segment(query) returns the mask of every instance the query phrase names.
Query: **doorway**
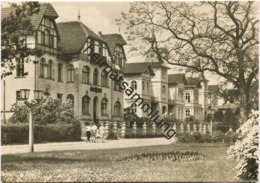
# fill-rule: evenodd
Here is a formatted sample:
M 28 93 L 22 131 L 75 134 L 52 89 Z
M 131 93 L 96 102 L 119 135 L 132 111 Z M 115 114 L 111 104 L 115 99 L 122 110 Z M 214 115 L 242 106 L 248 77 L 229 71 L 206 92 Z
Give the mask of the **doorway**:
M 98 97 L 94 97 L 93 104 L 93 117 L 95 124 L 97 120 L 97 109 L 98 101 Z

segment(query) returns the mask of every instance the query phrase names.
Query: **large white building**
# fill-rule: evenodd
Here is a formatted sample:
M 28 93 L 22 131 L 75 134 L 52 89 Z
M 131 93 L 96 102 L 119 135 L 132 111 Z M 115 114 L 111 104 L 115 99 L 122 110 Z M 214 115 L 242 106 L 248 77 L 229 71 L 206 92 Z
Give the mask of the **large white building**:
M 70 100 L 74 106 L 75 115 L 84 123 L 86 121 L 92 122 L 107 121 L 123 121 L 123 110 L 124 106 L 123 93 L 119 88 L 97 64 L 91 61 L 89 54 L 90 49 L 86 50 L 88 46 L 93 45 L 92 49 L 97 53 L 106 59 L 108 64 L 121 75 L 123 76 L 126 58 L 123 46 L 127 44 L 120 34 L 110 34 L 102 35 L 102 33 L 97 34 L 79 20 L 75 21 L 60 23 L 56 24 L 55 20 L 59 17 L 51 4 L 41 3 L 39 14 L 34 14 L 31 18 L 31 22 L 34 28 L 34 33 L 30 35 L 24 35 L 27 44 L 36 49 L 41 51 L 41 55 L 31 57 L 32 62 L 25 63 L 24 58 L 17 58 L 16 63 L 16 69 L 11 76 L 6 77 L 1 81 L 5 83 L 4 86 L 2 82 L 2 91 L 1 108 L 2 114 L 5 113 L 7 118 L 12 114 L 10 110 L 12 105 L 21 100 L 20 89 L 30 89 L 31 93 L 30 97 L 33 97 L 33 90 L 42 90 L 46 94 L 64 101 Z M 2 19 L 9 16 L 13 8 L 2 8 Z
M 145 102 L 149 104 L 154 111 L 158 110 L 160 115 L 174 119 L 183 120 L 188 117 L 193 116 L 199 120 L 204 120 L 207 115 L 208 105 L 208 81 L 203 79 L 200 77 L 190 77 L 192 78 L 185 77 L 185 74 L 180 73 L 172 74 L 168 74 L 169 67 L 165 64 L 153 61 L 154 62 L 145 62 L 127 63 L 125 68 L 125 72 L 124 79 L 135 89 L 137 93 L 145 99 Z M 138 103 L 135 103 L 135 99 L 132 99 L 125 94 L 125 107 L 132 107 L 134 112 L 140 117 L 148 117 L 146 113 L 139 106 L 138 108 Z

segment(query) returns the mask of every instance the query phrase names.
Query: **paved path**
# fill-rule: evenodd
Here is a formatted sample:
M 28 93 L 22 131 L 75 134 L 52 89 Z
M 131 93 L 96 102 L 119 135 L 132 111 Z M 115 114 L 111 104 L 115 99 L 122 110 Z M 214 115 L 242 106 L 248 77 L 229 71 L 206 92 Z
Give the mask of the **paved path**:
M 57 143 L 35 144 L 34 146 L 34 151 L 37 152 L 61 151 L 70 150 L 85 150 L 106 149 L 112 149 L 121 148 L 136 147 L 147 146 L 160 145 L 164 145 L 174 143 L 174 139 L 168 140 L 167 139 L 163 137 L 162 138 L 158 138 L 136 139 L 128 139 L 112 140 L 108 140 L 104 142 L 106 143 L 97 142 L 99 143 L 86 143 L 85 141 L 77 142 L 67 142 Z M 29 146 L 27 145 L 3 145 L 5 146 L 1 146 L 1 154 L 11 154 L 24 153 L 28 153 L 29 151 Z

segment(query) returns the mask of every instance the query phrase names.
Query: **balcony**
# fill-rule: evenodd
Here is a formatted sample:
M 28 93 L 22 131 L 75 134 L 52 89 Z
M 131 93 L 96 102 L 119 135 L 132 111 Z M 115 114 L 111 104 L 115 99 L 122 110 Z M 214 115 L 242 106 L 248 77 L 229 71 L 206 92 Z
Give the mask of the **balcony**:
M 158 102 L 159 101 L 158 97 L 151 97 L 151 101 L 154 102 Z
M 169 99 L 168 100 L 168 104 L 173 105 L 176 103 L 175 100 Z

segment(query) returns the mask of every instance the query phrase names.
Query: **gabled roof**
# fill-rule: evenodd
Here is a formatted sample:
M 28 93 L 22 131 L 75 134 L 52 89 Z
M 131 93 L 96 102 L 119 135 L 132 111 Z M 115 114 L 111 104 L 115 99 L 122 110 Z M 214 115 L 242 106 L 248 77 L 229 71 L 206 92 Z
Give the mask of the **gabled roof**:
M 125 75 L 136 74 L 141 74 L 145 72 L 147 70 L 149 70 L 150 73 L 153 77 L 155 74 L 150 64 L 151 63 L 145 62 L 140 62 L 138 63 L 127 63 L 125 66 L 124 73 Z
M 165 64 L 161 62 L 150 62 L 151 66 L 154 67 L 163 67 L 167 69 L 170 69 L 170 67 L 169 67 Z
M 187 78 L 186 81 L 186 85 L 199 86 L 200 80 L 198 77 L 193 77 L 195 78 Z
M 168 83 L 171 84 L 185 84 L 186 83 L 185 74 L 169 74 L 168 77 Z
M 107 41 L 108 45 L 112 55 L 114 54 L 114 49 L 115 51 L 116 44 L 125 45 L 127 44 L 123 37 L 119 34 L 103 34 L 101 37 Z
M 217 85 L 209 85 L 208 87 L 208 91 L 211 92 L 218 92 L 219 90 L 219 86 Z
M 90 37 L 98 41 L 100 41 L 104 43 L 106 43 L 106 41 L 102 38 L 100 37 L 93 31 L 81 22 L 77 21 L 69 21 L 71 22 L 67 22 L 59 23 L 57 24 L 59 32 L 61 37 L 61 41 L 60 41 L 58 46 L 62 48 L 61 52 L 64 53 L 73 53 L 78 52 L 81 50 L 85 43 L 88 37 Z
M 40 3 L 40 9 L 38 13 L 34 14 L 30 17 L 31 23 L 34 29 L 37 30 L 39 30 L 38 29 L 43 17 L 46 16 L 50 17 L 55 19 L 59 17 L 52 5 L 48 3 Z M 14 9 L 13 7 L 8 7 L 10 8 L 2 8 L 1 11 L 1 20 L 4 20 L 2 19 L 7 18 Z

